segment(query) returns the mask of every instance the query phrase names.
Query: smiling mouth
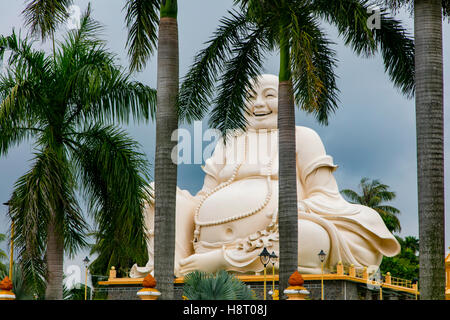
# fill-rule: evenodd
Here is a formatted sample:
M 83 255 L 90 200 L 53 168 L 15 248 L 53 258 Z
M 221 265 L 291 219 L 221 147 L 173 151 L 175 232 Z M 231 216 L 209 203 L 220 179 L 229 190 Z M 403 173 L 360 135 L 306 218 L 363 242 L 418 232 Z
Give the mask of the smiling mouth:
M 253 115 L 256 117 L 261 117 L 269 115 L 273 112 L 271 111 L 269 112 L 253 112 Z

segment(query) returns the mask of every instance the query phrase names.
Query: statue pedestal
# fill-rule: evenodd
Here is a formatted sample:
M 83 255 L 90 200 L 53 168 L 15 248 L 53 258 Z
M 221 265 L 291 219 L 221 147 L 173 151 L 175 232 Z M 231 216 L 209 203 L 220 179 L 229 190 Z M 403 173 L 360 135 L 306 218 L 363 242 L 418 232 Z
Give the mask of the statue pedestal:
M 379 297 L 379 290 L 367 284 L 367 280 L 347 275 L 328 274 L 324 274 L 324 290 L 325 300 L 377 300 Z M 137 295 L 138 291 L 142 289 L 144 278 L 115 278 L 107 281 L 99 282 L 102 291 L 108 291 L 108 300 L 136 300 L 141 298 Z M 415 292 L 413 289 L 391 285 L 384 285 L 383 290 L 383 300 L 415 300 Z M 321 275 L 307 275 L 302 275 L 304 279 L 304 287 L 310 292 L 309 297 L 310 300 L 321 300 Z M 241 275 L 236 277 L 246 283 L 256 294 L 259 299 L 263 300 L 264 276 L 258 275 Z M 183 278 L 177 278 L 174 280 L 175 292 L 175 299 L 182 300 L 183 292 Z M 272 275 L 266 277 L 267 285 L 267 292 L 272 291 Z M 275 275 L 275 289 L 278 290 L 278 275 Z
M 285 289 L 284 294 L 288 296 L 288 300 L 305 300 L 306 298 L 309 294 L 310 293 L 305 287 L 301 286 L 292 286 Z
M 0 293 L 0 300 L 15 300 L 16 296 L 15 295 L 12 291 L 1 290 Z
M 143 289 L 142 289 L 137 292 L 137 296 L 142 300 L 157 300 L 161 294 L 159 291 L 153 288 L 145 288 Z

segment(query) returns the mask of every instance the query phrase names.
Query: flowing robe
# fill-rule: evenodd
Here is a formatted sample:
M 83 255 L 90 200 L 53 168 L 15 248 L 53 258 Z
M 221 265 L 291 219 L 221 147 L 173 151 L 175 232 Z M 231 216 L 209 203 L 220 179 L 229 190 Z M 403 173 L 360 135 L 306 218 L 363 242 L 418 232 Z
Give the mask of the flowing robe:
M 213 250 L 221 250 L 228 265 L 227 270 L 244 273 L 260 272 L 263 268 L 258 256 L 264 246 L 278 255 L 278 131 L 250 130 L 243 134 L 230 138 L 226 145 L 222 142 L 218 143 L 211 158 L 207 160 L 203 169 L 206 174 L 203 188 L 194 198 L 186 191 L 178 190 L 177 205 L 177 237 L 176 241 L 175 274 L 181 275 L 177 268 L 178 262 L 189 255 L 206 253 Z M 339 192 L 333 173 L 336 169 L 332 157 L 328 156 L 320 138 L 314 130 L 304 127 L 296 127 L 296 144 L 299 244 L 299 271 L 305 273 L 317 273 L 317 253 L 323 248 L 327 255 L 324 268 L 331 269 L 339 262 L 360 268 L 380 264 L 383 256 L 394 256 L 400 251 L 400 247 L 394 236 L 387 229 L 378 213 L 371 208 L 346 202 Z M 149 271 L 150 261 L 147 267 L 139 270 Z M 138 274 L 138 269 L 134 267 L 134 274 Z

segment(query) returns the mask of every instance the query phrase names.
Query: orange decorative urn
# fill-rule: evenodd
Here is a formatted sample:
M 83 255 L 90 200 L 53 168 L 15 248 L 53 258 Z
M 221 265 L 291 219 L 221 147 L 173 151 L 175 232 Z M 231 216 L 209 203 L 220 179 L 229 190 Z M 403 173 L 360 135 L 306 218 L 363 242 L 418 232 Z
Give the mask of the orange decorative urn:
M 290 277 L 288 281 L 290 286 L 284 290 L 284 295 L 285 293 L 288 297 L 287 301 L 288 300 L 305 300 L 305 297 L 309 295 L 309 291 L 303 286 L 304 282 L 304 280 L 300 273 L 296 270 Z
M 15 295 L 12 291 L 13 285 L 11 280 L 6 276 L 0 283 L 0 300 L 15 300 Z
M 144 278 L 143 285 L 143 289 L 139 290 L 137 294 L 141 300 L 157 300 L 161 294 L 157 289 L 155 289 L 156 285 L 156 281 L 154 277 L 150 274 Z

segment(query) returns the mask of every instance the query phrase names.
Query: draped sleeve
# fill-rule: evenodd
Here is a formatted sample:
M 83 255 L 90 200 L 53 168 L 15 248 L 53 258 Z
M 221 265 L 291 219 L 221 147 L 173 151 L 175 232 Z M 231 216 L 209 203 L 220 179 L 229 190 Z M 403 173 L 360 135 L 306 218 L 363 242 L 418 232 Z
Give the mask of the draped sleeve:
M 332 157 L 326 154 L 325 148 L 320 138 L 316 132 L 309 128 L 298 126 L 296 128 L 296 147 L 298 176 L 303 185 L 306 185 L 306 180 L 312 172 L 321 167 L 328 167 L 333 173 L 337 168 L 339 166 L 334 165 Z
M 332 244 L 332 252 L 336 259 L 332 263 L 337 263 L 340 259 L 359 265 L 378 264 L 382 254 L 388 256 L 396 255 L 400 250 L 400 246 L 395 238 L 387 228 L 379 214 L 371 208 L 347 202 L 341 195 L 333 173 L 338 168 L 333 162 L 332 157 L 328 156 L 321 140 L 317 133 L 311 129 L 303 127 L 297 127 L 296 135 L 297 143 L 297 171 L 304 193 L 303 197 L 300 202 L 303 208 L 313 216 L 307 218 L 304 214 L 298 218 L 309 219 L 315 217 L 316 222 L 328 230 L 332 230 L 336 236 Z M 357 235 L 363 242 L 357 245 L 354 237 L 347 234 Z M 326 167 L 330 170 L 319 170 Z M 372 257 L 370 260 L 364 257 Z

